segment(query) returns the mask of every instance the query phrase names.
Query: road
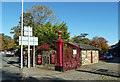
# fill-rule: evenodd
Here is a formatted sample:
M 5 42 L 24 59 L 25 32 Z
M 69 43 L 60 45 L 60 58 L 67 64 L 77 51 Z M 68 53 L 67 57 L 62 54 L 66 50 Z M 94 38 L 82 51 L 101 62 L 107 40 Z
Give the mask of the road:
M 17 61 L 18 59 L 18 57 L 7 57 L 3 56 L 6 54 L 3 54 L 1 58 L 2 62 L 2 70 L 1 68 L 2 72 L 2 80 L 12 80 L 10 79 L 15 80 L 21 80 L 22 78 L 22 71 L 19 66 L 19 62 Z M 11 64 L 8 63 L 11 62 Z
M 53 71 L 55 70 L 49 70 L 41 69 L 36 67 L 36 68 L 31 67 L 31 68 L 24 67 L 24 69 L 20 69 L 19 62 L 17 62 L 18 58 L 19 57 L 6 57 L 2 56 L 4 57 L 0 58 L 2 61 L 2 80 L 119 80 L 120 82 L 120 78 L 119 76 L 120 74 L 117 72 L 119 71 L 118 66 L 120 65 L 119 58 L 115 57 L 117 58 L 110 60 L 99 61 L 99 63 L 91 65 L 83 66 L 79 68 L 76 69 L 78 70 L 71 70 L 63 72 Z M 7 63 L 10 61 L 12 61 L 12 63 L 10 64 Z

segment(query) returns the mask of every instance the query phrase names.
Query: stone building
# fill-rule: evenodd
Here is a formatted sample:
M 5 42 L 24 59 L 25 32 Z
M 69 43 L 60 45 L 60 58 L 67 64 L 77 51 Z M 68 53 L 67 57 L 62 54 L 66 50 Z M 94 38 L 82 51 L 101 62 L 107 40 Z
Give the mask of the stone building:
M 87 65 L 91 64 L 98 63 L 99 59 L 99 49 L 93 46 L 86 44 L 80 44 L 81 53 L 81 57 L 82 65 Z
M 75 53 L 80 55 L 81 66 L 82 65 L 87 65 L 91 64 L 98 63 L 99 59 L 99 49 L 93 46 L 86 44 L 70 43 L 67 43 L 67 45 L 73 49 L 73 56 L 74 54 Z M 76 46 L 76 47 L 75 48 L 75 46 Z

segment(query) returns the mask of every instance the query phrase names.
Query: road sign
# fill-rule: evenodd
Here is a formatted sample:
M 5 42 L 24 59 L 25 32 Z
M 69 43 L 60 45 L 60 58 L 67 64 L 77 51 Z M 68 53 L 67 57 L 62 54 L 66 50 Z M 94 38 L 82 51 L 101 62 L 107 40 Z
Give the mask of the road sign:
M 30 41 L 31 42 L 35 42 L 33 41 L 38 42 L 38 37 L 29 37 Z M 22 40 L 24 41 L 28 41 L 28 37 L 22 36 Z M 21 41 L 21 36 L 19 36 L 19 41 Z
M 27 35 L 32 36 L 32 27 L 28 26 L 29 27 L 25 26 L 24 29 L 24 35 L 27 36 L 29 36 Z M 30 34 L 31 35 L 29 35 L 29 34 Z
M 24 36 L 28 36 L 29 32 L 28 31 L 24 31 Z M 32 36 L 32 31 L 30 31 L 30 36 Z
M 22 48 L 22 45 L 28 45 L 28 67 L 30 67 L 30 45 L 32 45 L 33 46 L 34 52 L 33 52 L 33 65 L 35 67 L 35 46 L 38 45 L 38 37 L 32 37 L 32 35 L 33 33 L 32 33 L 32 27 L 29 26 L 24 26 L 24 34 L 25 36 L 23 36 L 23 33 L 21 33 L 21 36 L 19 36 L 19 45 L 21 45 L 21 69 L 23 65 L 22 65 L 22 62 L 23 60 L 22 60 L 22 52 L 23 50 L 22 50 L 23 48 Z M 22 25 L 23 28 L 23 25 Z M 23 9 L 23 8 L 22 8 Z M 23 14 L 22 15 L 23 15 Z M 23 23 L 22 23 L 23 24 Z M 22 32 L 23 32 L 23 31 Z M 21 37 L 22 36 L 22 37 Z
M 29 42 L 29 45 L 38 45 L 38 42 Z M 23 43 L 23 45 L 28 45 L 28 41 L 22 41 Z M 19 40 L 19 45 L 21 45 L 21 40 Z
M 24 26 L 24 31 L 31 31 L 32 33 L 32 27 L 28 26 Z

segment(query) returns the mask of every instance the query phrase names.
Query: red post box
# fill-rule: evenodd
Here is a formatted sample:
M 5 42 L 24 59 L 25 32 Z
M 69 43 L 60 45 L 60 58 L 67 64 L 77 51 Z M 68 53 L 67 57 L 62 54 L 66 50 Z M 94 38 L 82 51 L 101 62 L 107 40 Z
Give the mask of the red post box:
M 55 64 L 55 54 L 51 54 L 50 56 L 51 62 L 51 64 Z
M 37 64 L 42 64 L 42 53 L 38 53 L 37 56 Z

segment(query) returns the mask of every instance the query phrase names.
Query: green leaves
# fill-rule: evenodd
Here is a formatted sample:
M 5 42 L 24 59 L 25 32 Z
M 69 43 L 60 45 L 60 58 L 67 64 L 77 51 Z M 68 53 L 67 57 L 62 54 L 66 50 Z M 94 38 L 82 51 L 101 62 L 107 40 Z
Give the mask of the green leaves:
M 15 43 L 14 43 L 13 39 L 9 36 L 5 35 L 2 35 L 2 50 L 8 50 L 12 48 L 14 48 Z
M 22 25 L 26 26 L 30 26 L 33 27 L 33 36 L 39 37 L 38 38 L 38 40 L 39 46 L 46 43 L 47 44 L 48 44 L 53 48 L 55 48 L 55 42 L 58 38 L 58 30 L 61 30 L 62 32 L 62 38 L 65 42 L 69 41 L 69 36 L 70 38 L 69 34 L 71 34 L 67 32 L 67 27 L 65 22 L 64 24 L 64 22 L 60 24 L 55 22 L 59 22 L 56 19 L 56 17 L 52 10 L 48 7 L 44 5 L 33 5 L 31 9 L 27 9 L 27 12 L 24 12 L 23 19 L 24 17 L 23 21 L 24 19 L 24 24 Z M 20 16 L 20 21 L 18 26 L 13 27 L 12 30 L 14 31 L 13 35 L 14 33 L 14 40 L 17 45 L 18 45 L 18 40 L 21 33 L 20 31 L 21 29 L 21 18 Z
M 84 38 L 89 34 L 85 33 L 81 33 L 81 34 L 72 38 L 71 41 L 76 43 L 87 44 L 91 44 L 91 40 L 87 38 Z
M 69 36 L 70 37 L 68 32 L 67 31 L 67 27 L 65 23 L 63 23 L 59 25 L 52 25 L 52 23 L 48 23 L 50 22 L 46 23 L 45 25 L 40 25 L 36 26 L 34 32 L 35 32 L 35 36 L 37 36 L 39 40 L 39 45 L 45 44 L 46 43 L 50 45 L 52 46 L 50 47 L 55 47 L 55 42 L 58 38 L 58 30 L 62 30 L 62 39 L 67 42 L 69 40 Z

